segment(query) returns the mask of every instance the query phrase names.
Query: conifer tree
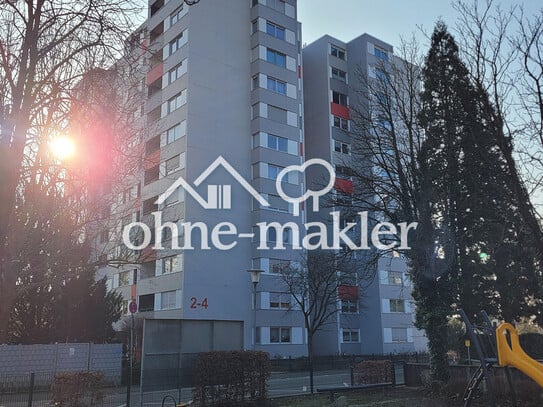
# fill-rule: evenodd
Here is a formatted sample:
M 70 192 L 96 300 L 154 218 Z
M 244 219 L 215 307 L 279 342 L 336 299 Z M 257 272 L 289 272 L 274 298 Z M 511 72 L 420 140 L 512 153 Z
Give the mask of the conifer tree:
M 499 123 L 495 121 L 487 94 L 473 85 L 466 67 L 459 58 L 457 45 L 443 23 L 438 23 L 432 37 L 432 42 L 423 71 L 424 89 L 421 95 L 422 109 L 419 117 L 426 136 L 419 158 L 421 182 L 421 217 L 413 270 L 418 325 L 426 330 L 430 345 L 434 377 L 442 380 L 448 378 L 444 342 L 448 317 L 462 306 L 470 315 L 485 309 L 495 316 L 509 320 L 517 320 L 522 316 L 538 315 L 542 299 L 535 240 L 530 237 L 529 229 L 518 212 L 513 180 L 499 145 Z

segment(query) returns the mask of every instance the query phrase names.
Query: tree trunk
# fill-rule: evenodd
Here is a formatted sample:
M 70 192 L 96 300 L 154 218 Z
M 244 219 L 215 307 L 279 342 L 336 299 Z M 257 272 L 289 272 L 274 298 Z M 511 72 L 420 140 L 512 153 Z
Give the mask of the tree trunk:
M 435 380 L 445 382 L 450 378 L 447 357 L 447 316 L 435 314 L 427 320 L 426 332 L 428 339 L 432 378 Z
M 312 395 L 314 392 L 314 376 L 313 355 L 313 334 L 308 334 L 308 358 L 310 385 L 310 391 Z

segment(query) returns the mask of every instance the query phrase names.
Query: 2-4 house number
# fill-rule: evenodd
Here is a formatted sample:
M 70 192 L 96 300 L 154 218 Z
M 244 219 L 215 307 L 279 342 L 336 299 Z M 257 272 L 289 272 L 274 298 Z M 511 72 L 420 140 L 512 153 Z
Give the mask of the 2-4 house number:
M 208 301 L 207 297 L 203 298 L 201 302 L 200 303 L 196 297 L 191 297 L 190 300 L 191 304 L 190 307 L 191 309 L 195 309 L 199 307 L 206 309 L 208 308 Z

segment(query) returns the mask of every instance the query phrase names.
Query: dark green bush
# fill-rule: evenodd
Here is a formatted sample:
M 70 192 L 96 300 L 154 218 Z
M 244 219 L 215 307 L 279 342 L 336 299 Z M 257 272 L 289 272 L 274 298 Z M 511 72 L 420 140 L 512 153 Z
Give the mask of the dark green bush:
M 59 407 L 93 407 L 102 405 L 104 395 L 103 390 L 105 383 L 103 374 L 99 372 L 67 372 L 56 374 L 53 380 L 51 388 L 52 394 L 52 402 Z
M 262 401 L 267 397 L 267 380 L 270 376 L 271 371 L 268 353 L 257 351 L 215 351 L 198 354 L 194 367 L 194 383 L 193 396 L 195 401 L 201 406 L 241 406 L 247 401 L 253 402 L 257 400 Z

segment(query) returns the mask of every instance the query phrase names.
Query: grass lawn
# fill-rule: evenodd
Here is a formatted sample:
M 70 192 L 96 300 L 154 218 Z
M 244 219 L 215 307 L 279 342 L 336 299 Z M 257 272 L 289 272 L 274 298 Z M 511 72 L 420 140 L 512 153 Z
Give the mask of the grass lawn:
M 387 388 L 337 394 L 333 403 L 328 394 L 321 394 L 275 399 L 268 405 L 272 407 L 378 407 L 459 407 L 463 405 L 461 400 L 464 387 L 451 390 L 444 394 L 452 395 L 451 397 L 430 395 L 428 391 L 421 388 L 409 388 L 405 387 Z M 528 407 L 538 407 L 543 406 L 543 389 L 531 382 L 517 382 L 515 386 L 517 397 L 517 406 Z M 511 406 L 509 390 L 504 388 L 498 388 L 496 396 L 497 406 L 502 407 Z M 472 400 L 472 407 L 485 407 L 489 405 L 487 397 Z

